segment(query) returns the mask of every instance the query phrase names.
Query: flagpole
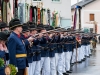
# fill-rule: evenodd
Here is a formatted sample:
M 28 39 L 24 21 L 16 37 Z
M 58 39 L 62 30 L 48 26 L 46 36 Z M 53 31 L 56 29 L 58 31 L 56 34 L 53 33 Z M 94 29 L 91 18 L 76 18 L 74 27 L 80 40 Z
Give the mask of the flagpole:
M 78 61 L 78 48 L 77 48 L 77 43 L 76 43 L 76 66 Z M 79 0 L 77 0 L 77 5 L 76 6 L 78 6 L 78 2 L 79 2 Z M 78 23 L 78 26 L 79 26 L 79 23 Z M 77 13 L 76 14 L 77 15 Z M 79 20 L 77 19 L 77 20 Z M 77 9 L 77 8 L 76 8 Z M 77 11 L 76 12 L 77 12 Z M 79 21 L 78 21 L 79 22 Z M 77 26 L 77 25 L 76 26 Z M 77 28 L 77 27 L 76 27 Z M 76 39 L 77 39 L 77 38 Z M 77 40 L 76 40 L 77 41 Z
M 78 22 L 76 26 L 77 26 L 78 26 L 78 30 L 79 28 L 79 13 L 77 13 L 78 16 L 77 17 Z M 79 0 L 77 0 L 77 5 L 78 7 Z M 77 9 L 78 11 L 79 12 L 79 8 Z M 77 27 L 76 27 L 76 28 L 77 28 Z

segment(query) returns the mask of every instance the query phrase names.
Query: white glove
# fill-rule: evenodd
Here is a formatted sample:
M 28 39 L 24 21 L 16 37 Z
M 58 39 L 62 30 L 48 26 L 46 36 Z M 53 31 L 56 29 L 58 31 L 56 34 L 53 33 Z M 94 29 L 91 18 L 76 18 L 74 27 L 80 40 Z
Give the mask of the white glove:
M 16 67 L 17 72 L 18 72 L 18 68 Z

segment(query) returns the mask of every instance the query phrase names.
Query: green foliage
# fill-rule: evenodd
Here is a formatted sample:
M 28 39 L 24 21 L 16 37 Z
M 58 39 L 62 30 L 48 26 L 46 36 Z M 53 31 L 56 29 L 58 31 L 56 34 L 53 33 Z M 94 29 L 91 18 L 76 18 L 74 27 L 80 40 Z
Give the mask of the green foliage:
M 4 61 L 1 57 L 0 60 L 0 67 L 4 67 Z
M 11 64 L 7 65 L 9 66 L 11 70 L 11 74 L 9 75 L 16 75 L 17 71 L 15 66 Z

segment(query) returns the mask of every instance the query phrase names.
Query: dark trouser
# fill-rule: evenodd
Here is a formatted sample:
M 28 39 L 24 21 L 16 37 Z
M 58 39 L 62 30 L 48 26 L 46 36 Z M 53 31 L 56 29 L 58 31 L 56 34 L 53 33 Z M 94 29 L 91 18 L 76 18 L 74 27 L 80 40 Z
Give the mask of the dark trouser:
M 0 75 L 5 75 L 4 69 L 0 69 Z
M 25 69 L 18 69 L 18 71 L 16 75 L 24 75 L 24 73 Z

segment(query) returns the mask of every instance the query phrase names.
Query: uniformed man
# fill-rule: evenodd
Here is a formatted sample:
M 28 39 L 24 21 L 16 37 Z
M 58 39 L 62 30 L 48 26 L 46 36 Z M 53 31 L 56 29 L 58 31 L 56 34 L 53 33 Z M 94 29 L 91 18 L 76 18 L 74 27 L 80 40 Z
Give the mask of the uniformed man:
M 8 49 L 7 48 L 5 43 L 6 43 L 8 37 L 4 32 L 0 32 L 0 60 L 2 60 L 3 61 L 4 59 L 4 64 L 1 64 L 0 67 L 0 75 L 5 75 L 5 67 L 6 63 L 5 65 L 6 59 L 6 53 Z M 2 63 L 3 63 L 3 62 L 2 61 Z
M 60 33 L 57 32 L 55 36 L 55 39 L 57 44 L 57 48 L 56 52 L 57 50 L 56 55 L 56 63 L 58 75 L 63 75 L 63 51 L 61 41 L 62 43 L 62 38 L 60 34 Z M 56 29 L 60 28 L 61 27 L 56 27 Z
M 46 31 L 46 30 L 42 24 L 38 25 L 39 32 L 38 30 L 39 34 L 40 38 L 39 36 L 39 42 L 40 46 L 43 46 L 41 47 L 45 49 L 41 49 L 41 63 L 42 75 L 50 75 L 50 60 L 49 56 L 48 43 L 47 45 L 48 41 L 48 36 L 47 38 L 46 34 L 42 34 L 40 33 L 45 33 Z
M 90 46 L 90 42 L 92 39 L 92 37 L 88 35 L 88 54 L 90 57 L 91 53 Z
M 28 43 L 26 44 L 25 45 L 27 52 L 27 60 L 28 70 L 28 74 L 31 75 L 30 73 L 32 73 L 32 68 L 31 70 L 32 65 L 29 64 L 32 63 L 32 59 L 31 52 L 32 54 L 30 47 L 30 43 Z M 23 31 L 22 29 L 21 39 L 22 39 L 24 43 L 26 43 L 28 38 L 30 37 L 30 31 L 29 27 L 25 22 L 22 27 Z
M 66 63 L 65 65 L 66 58 L 67 46 L 68 45 L 64 42 L 67 40 L 66 35 L 67 37 L 67 32 L 64 32 L 62 40 L 63 53 L 63 75 L 69 75 L 67 74 L 66 73 Z
M 70 33 L 69 33 L 66 38 L 67 38 L 66 42 L 64 43 L 67 45 L 66 48 L 67 46 L 66 51 L 66 58 L 65 62 L 66 66 L 66 73 L 71 73 L 70 68 L 71 70 L 71 65 L 70 67 L 71 63 L 70 65 L 71 61 L 72 54 L 73 48 L 73 40 L 72 42 L 73 39 Z
M 6 26 L 8 25 L 4 22 L 0 22 L 0 27 L 1 31 L 5 31 L 5 34 L 6 32 L 9 36 L 10 35 L 9 26 Z M 7 49 L 6 56 L 6 64 L 9 64 L 9 53 Z M 6 45 L 7 45 L 7 44 L 6 43 Z
M 61 43 L 60 41 L 61 45 L 61 46 L 63 50 L 63 70 L 62 68 L 63 72 L 62 71 L 63 75 L 69 75 L 66 71 L 67 67 L 66 69 L 66 53 L 68 52 L 67 47 L 68 47 L 67 43 L 66 43 L 68 39 L 67 36 L 67 32 L 64 32 L 60 34 L 61 38 Z
M 89 38 L 87 34 L 85 37 L 86 42 L 85 51 L 85 56 L 88 57 L 89 57 Z
M 84 57 L 87 56 L 87 51 L 86 47 L 87 45 L 87 41 L 86 34 L 85 34 L 83 35 L 82 36 L 82 44 L 83 56 L 83 62 L 86 58 Z
M 15 65 L 17 70 L 18 70 L 17 75 L 25 75 L 23 74 L 27 71 L 25 71 L 26 67 L 26 57 L 27 57 L 25 44 L 24 44 L 23 39 L 22 41 L 20 37 L 21 37 L 20 33 L 22 32 L 22 25 L 20 21 L 18 20 L 20 19 L 13 19 L 9 22 L 9 26 L 12 31 L 12 32 L 9 38 L 8 39 L 8 48 L 9 52 L 10 64 L 11 64 Z M 29 39 L 28 37 L 26 44 L 30 42 L 28 41 L 33 41 L 33 39 L 31 36 Z
M 39 36 L 35 36 L 37 33 L 37 26 L 33 24 L 30 24 L 29 28 L 30 26 L 30 36 L 34 36 L 35 38 L 32 43 L 32 44 L 31 48 L 33 53 L 35 53 L 32 58 L 32 64 L 31 68 L 32 66 L 31 71 L 33 72 L 28 75 L 40 75 L 41 68 L 40 67 L 41 53 L 41 49 L 37 46 L 39 46 L 39 39 L 38 41 L 39 37 L 38 39 Z
M 54 34 L 56 33 L 51 32 L 49 34 L 48 32 L 49 39 L 49 46 L 48 46 L 50 50 L 49 54 L 50 60 L 50 75 L 58 75 L 56 73 L 56 69 L 55 56 L 56 44 L 54 43 L 56 43 L 55 39 L 55 35 Z M 52 30 L 55 29 L 51 26 L 50 25 L 47 29 L 47 32 L 48 30 Z
M 72 64 L 73 66 L 76 61 L 76 38 L 75 34 L 71 34 L 73 35 L 73 42 L 74 40 L 73 48 L 73 52 L 71 64 Z
M 85 56 L 84 47 L 85 43 L 84 39 L 84 35 L 82 35 L 81 38 L 81 49 L 82 51 L 81 55 L 81 59 L 83 62 L 85 57 L 83 56 Z

